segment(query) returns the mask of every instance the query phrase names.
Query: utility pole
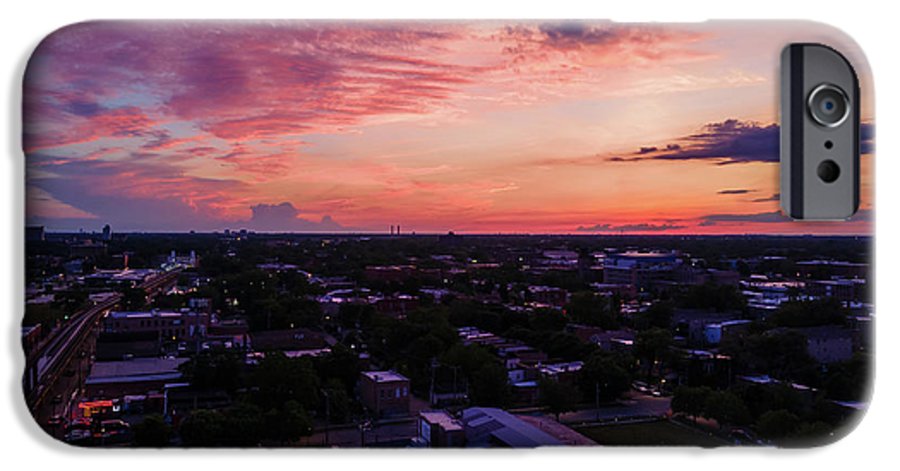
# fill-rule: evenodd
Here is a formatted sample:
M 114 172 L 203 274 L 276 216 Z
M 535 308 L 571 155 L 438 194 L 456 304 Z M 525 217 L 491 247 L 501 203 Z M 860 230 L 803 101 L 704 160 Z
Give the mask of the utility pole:
M 430 363 L 431 369 L 431 373 L 429 393 L 429 399 L 430 405 L 435 405 L 437 401 L 436 402 L 435 389 L 435 372 L 437 365 L 438 367 L 438 362 L 436 358 L 432 358 Z
M 322 392 L 325 398 L 326 413 L 325 436 L 325 446 L 328 447 L 330 446 L 329 436 L 330 422 L 330 397 L 328 391 L 322 388 Z

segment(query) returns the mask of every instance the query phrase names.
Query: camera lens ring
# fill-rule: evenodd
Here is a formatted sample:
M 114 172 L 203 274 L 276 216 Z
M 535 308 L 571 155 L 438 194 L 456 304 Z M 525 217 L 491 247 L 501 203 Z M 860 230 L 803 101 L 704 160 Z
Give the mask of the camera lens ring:
M 833 128 L 837 127 L 844 123 L 850 115 L 851 105 L 849 98 L 845 92 L 837 86 L 825 83 L 818 86 L 810 92 L 807 102 L 807 107 L 811 116 L 816 123 L 824 127 Z M 830 108 L 820 113 L 818 99 L 824 94 L 836 98 L 841 102 L 837 103 L 829 102 L 825 104 L 831 106 L 843 107 L 843 113 L 835 120 L 825 114 L 830 112 Z

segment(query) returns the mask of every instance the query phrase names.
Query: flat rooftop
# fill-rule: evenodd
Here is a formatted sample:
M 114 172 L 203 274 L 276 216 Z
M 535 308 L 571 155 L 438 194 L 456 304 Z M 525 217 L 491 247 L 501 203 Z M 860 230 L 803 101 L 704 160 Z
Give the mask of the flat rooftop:
M 186 358 L 136 358 L 131 360 L 117 361 L 98 361 L 93 364 L 89 375 L 86 381 L 87 384 L 98 384 L 122 382 L 135 382 L 157 380 L 167 380 L 180 378 L 181 374 L 178 370 L 179 366 L 189 360 Z
M 423 411 L 419 414 L 425 421 L 431 424 L 438 424 L 445 430 L 463 430 L 463 426 L 461 422 L 453 417 L 448 413 L 444 411 Z
M 197 314 L 191 311 L 186 312 L 164 311 L 114 311 L 109 313 L 108 317 L 115 319 L 129 319 L 152 318 L 176 318 L 184 316 L 193 316 Z
M 365 376 L 370 380 L 377 383 L 386 383 L 391 382 L 410 381 L 406 377 L 396 372 L 388 370 L 389 371 L 374 371 L 362 372 L 361 374 Z

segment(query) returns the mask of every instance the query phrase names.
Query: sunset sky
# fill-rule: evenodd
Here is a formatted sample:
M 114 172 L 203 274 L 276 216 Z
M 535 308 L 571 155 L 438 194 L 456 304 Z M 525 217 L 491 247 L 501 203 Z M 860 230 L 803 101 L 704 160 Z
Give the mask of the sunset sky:
M 99 22 L 74 25 L 52 34 L 34 53 L 24 82 L 24 145 L 27 162 L 27 224 L 44 224 L 48 230 L 98 230 L 108 222 L 115 231 L 203 231 L 244 228 L 262 231 L 341 232 L 387 232 L 390 224 L 401 224 L 405 232 L 512 233 L 870 233 L 871 227 L 871 155 L 863 156 L 863 210 L 848 223 L 792 223 L 778 213 L 777 65 L 781 48 L 790 41 L 824 41 L 837 45 L 857 67 L 863 87 L 864 149 L 870 148 L 871 124 L 868 70 L 854 46 L 826 27 L 792 23 L 709 23 L 678 26 L 589 23 L 172 23 Z

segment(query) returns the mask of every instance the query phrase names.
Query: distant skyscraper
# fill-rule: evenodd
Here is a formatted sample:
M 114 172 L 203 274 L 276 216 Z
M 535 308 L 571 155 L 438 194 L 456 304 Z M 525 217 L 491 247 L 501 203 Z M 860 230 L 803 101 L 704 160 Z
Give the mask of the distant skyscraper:
M 105 240 L 111 240 L 111 234 L 112 236 L 111 227 L 108 223 L 103 227 L 102 232 L 102 239 Z

